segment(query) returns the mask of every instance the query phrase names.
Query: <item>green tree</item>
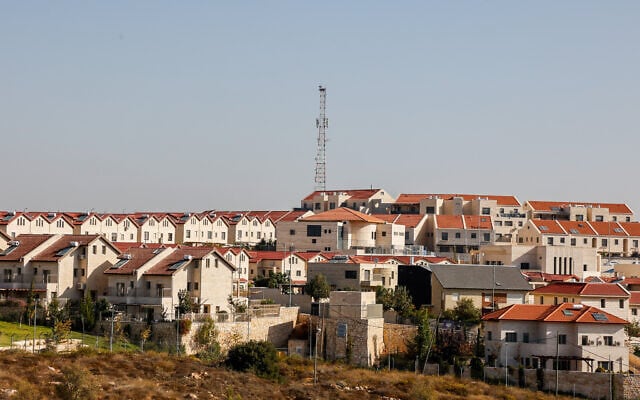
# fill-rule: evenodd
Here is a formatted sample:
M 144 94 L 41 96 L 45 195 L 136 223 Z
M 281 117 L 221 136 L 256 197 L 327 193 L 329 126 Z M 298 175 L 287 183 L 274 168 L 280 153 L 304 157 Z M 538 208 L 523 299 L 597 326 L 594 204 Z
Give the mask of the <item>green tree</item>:
M 314 299 L 318 300 L 322 298 L 328 298 L 330 294 L 330 287 L 325 276 L 322 274 L 317 274 L 314 278 L 307 282 L 304 288 L 305 292 Z
M 289 283 L 288 273 L 277 273 L 269 272 L 269 276 L 265 277 L 257 278 L 254 282 L 256 287 L 260 287 L 279 288 L 284 286 Z M 284 287 L 284 289 L 288 289 L 288 287 Z
M 415 311 L 415 307 L 413 303 L 412 299 L 406 288 L 407 287 L 399 286 L 393 293 L 393 308 L 397 311 L 399 315 L 405 318 L 411 317 Z
M 456 304 L 456 306 L 452 309 L 445 311 L 444 316 L 447 319 L 449 319 L 462 322 L 467 325 L 471 325 L 479 323 L 481 316 L 481 310 L 475 307 L 471 298 L 461 298 Z
M 195 332 L 192 339 L 193 346 L 197 357 L 206 361 L 218 361 L 221 357 L 221 347 L 218 341 L 218 331 L 212 318 L 208 317 L 203 320 L 198 328 Z
M 385 311 L 390 310 L 393 306 L 393 293 L 391 289 L 384 288 L 383 286 L 377 286 L 376 289 L 376 303 L 383 305 L 383 310 Z
M 94 328 L 96 319 L 96 315 L 95 304 L 88 291 L 83 298 L 80 303 L 80 316 L 86 330 L 90 331 Z
M 192 312 L 195 306 L 193 301 L 188 291 L 184 289 L 178 290 L 178 310 L 181 315 Z
M 227 361 L 228 366 L 237 371 L 251 371 L 260 377 L 272 379 L 277 379 L 279 376 L 278 362 L 276 349 L 271 343 L 264 341 L 258 341 L 252 340 L 246 343 L 236 345 L 229 350 Z
M 429 317 L 428 310 L 423 308 L 415 312 L 415 322 L 417 326 L 417 332 L 412 341 L 410 341 L 408 345 L 409 353 L 414 357 L 418 357 L 420 363 L 424 363 L 433 344 L 434 339 L 431 330 L 429 323 Z

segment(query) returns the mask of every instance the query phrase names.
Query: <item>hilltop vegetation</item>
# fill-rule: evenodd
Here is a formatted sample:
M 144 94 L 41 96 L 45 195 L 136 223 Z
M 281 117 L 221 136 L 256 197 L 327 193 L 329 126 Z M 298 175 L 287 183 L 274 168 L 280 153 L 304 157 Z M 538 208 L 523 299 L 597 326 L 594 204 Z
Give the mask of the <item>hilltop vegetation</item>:
M 85 351 L 68 354 L 48 354 L 36 355 L 15 351 L 0 352 L 0 398 L 27 399 L 168 399 L 222 399 L 229 400 L 252 399 L 346 399 L 477 399 L 549 399 L 553 398 L 541 393 L 456 379 L 452 377 L 432 377 L 403 372 L 376 371 L 352 368 L 337 364 L 318 364 L 318 384 L 313 385 L 313 365 L 309 360 L 283 359 L 278 362 L 279 378 L 263 379 L 251 373 L 242 373 L 211 365 L 191 357 L 177 357 L 155 352 L 137 353 L 112 353 Z

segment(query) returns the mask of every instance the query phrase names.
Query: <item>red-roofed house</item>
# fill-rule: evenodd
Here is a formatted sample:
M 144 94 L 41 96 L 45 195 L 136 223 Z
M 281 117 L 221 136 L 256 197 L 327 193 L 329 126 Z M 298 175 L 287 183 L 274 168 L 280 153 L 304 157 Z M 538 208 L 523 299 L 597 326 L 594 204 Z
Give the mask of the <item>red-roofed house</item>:
M 391 252 L 404 249 L 404 226 L 386 222 L 376 216 L 366 214 L 344 207 L 308 216 L 296 221 L 287 222 L 279 221 L 276 228 L 278 242 L 289 244 L 291 248 L 297 251 L 323 251 L 328 252 L 355 249 L 361 249 L 366 251 Z
M 516 367 L 521 364 L 527 368 L 538 368 L 593 372 L 598 368 L 620 372 L 628 370 L 629 351 L 624 342 L 625 338 L 624 326 L 628 321 L 617 316 L 592 306 L 572 303 L 565 303 L 557 305 L 514 304 L 483 316 L 485 327 L 485 351 L 487 365 Z
M 305 285 L 307 281 L 307 261 L 295 252 L 283 251 L 252 251 L 250 261 L 250 270 L 255 271 L 256 275 L 249 278 L 263 277 L 267 277 L 272 273 L 281 273 L 291 275 L 293 285 L 299 288 Z
M 216 249 L 230 264 L 234 266 L 236 270 L 234 274 L 233 292 L 235 297 L 241 297 L 246 296 L 250 277 L 250 254 L 246 249 L 239 247 L 225 247 Z
M 393 202 L 395 199 L 382 189 L 360 189 L 358 190 L 335 190 L 315 191 L 304 198 L 301 202 L 301 208 L 305 210 L 312 210 L 316 213 L 322 212 L 344 207 L 365 213 L 385 213 L 385 205 Z
M 640 291 L 630 291 L 629 308 L 630 310 L 629 321 L 637 323 L 640 322 L 640 317 L 639 313 L 640 307 Z
M 561 282 L 554 282 L 546 286 L 540 287 L 534 290 L 530 293 L 535 304 L 540 304 L 547 305 L 551 304 L 556 305 L 562 303 L 579 303 L 589 306 L 598 307 L 620 318 L 627 319 L 629 316 L 629 303 L 630 293 L 622 285 L 615 283 Z
M 113 267 L 105 272 L 110 284 L 107 298 L 118 304 L 126 305 L 127 310 L 141 317 L 161 319 L 165 313 L 168 319 L 173 319 L 175 310 L 179 303 L 178 293 L 185 289 L 198 306 L 201 313 L 210 314 L 219 311 L 228 311 L 228 298 L 232 293 L 234 267 L 214 248 L 201 246 L 197 247 L 182 246 L 162 249 L 158 248 L 155 255 L 147 249 L 139 250 L 134 248 L 125 253 Z

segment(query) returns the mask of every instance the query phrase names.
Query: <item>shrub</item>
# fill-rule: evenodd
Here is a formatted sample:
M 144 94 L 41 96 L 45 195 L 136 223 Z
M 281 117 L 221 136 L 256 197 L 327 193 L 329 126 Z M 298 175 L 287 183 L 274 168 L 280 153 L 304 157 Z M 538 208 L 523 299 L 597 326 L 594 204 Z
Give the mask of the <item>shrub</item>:
M 228 366 L 237 371 L 251 371 L 258 376 L 270 379 L 277 379 L 279 375 L 277 355 L 275 348 L 271 343 L 264 341 L 258 341 L 252 340 L 246 343 L 236 345 L 229 350 L 227 361 Z
M 66 367 L 62 369 L 63 376 L 59 385 L 56 386 L 56 392 L 62 399 L 69 400 L 74 400 L 85 399 L 89 400 L 97 398 L 99 386 L 96 380 L 87 369 L 76 366 L 72 367 Z

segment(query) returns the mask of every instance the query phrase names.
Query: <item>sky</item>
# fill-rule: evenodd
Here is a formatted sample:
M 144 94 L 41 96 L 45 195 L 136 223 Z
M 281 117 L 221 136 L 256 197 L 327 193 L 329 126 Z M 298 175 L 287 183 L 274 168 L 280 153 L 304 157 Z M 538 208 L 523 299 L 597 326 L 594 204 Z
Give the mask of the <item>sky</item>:
M 638 110 L 640 106 L 640 1 L 561 1 L 397 1 L 135 1 L 63 1 L 0 2 L 0 160 L 4 177 L 0 186 L 0 210 L 129 212 L 138 211 L 199 211 L 207 209 L 290 209 L 313 191 L 320 84 L 327 88 L 327 189 L 383 188 L 395 197 L 401 193 L 465 193 L 515 195 L 522 202 L 533 200 L 627 203 L 640 214 Z

